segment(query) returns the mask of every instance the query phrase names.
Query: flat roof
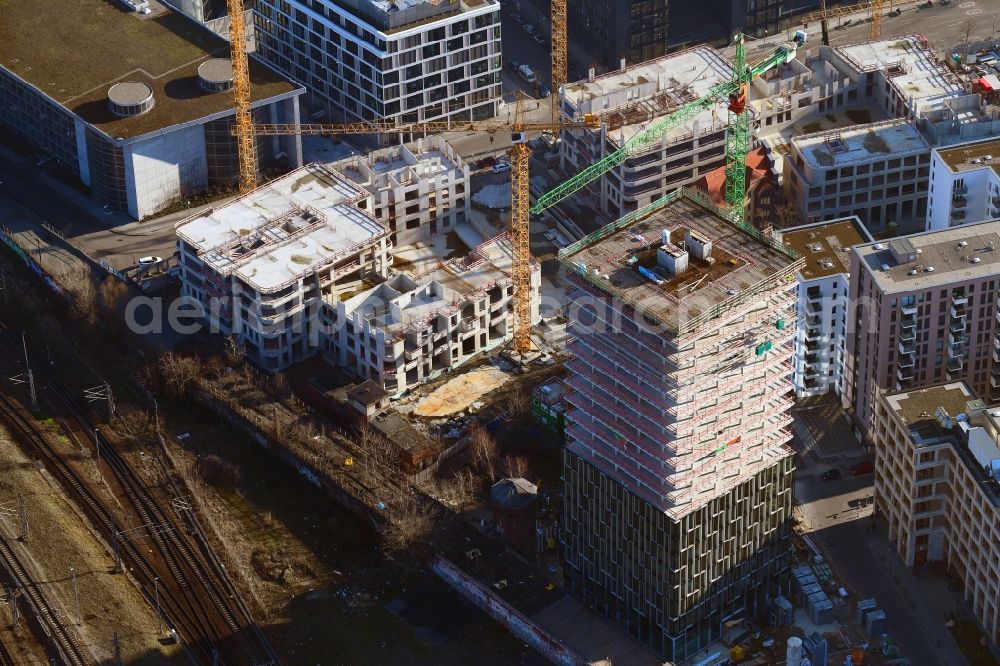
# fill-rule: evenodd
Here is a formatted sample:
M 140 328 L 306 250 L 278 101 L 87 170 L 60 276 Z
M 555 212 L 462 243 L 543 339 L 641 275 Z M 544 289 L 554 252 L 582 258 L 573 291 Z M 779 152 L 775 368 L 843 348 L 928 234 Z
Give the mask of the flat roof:
M 953 173 L 959 173 L 979 169 L 991 168 L 1000 176 L 1000 138 L 992 138 L 986 140 L 963 144 L 937 151 L 938 155 Z
M 916 107 L 924 106 L 927 102 L 917 103 L 921 101 L 965 94 L 964 87 L 955 75 L 938 61 L 934 51 L 920 47 L 920 37 L 914 34 L 905 37 L 862 43 L 834 48 L 860 72 L 880 70 L 886 73 L 893 85 L 897 87 L 904 99 L 913 99 Z
M 790 248 L 806 260 L 800 272 L 803 278 L 809 280 L 836 274 L 849 273 L 850 265 L 850 248 L 855 245 L 873 240 L 867 230 L 856 216 L 852 216 L 817 224 L 813 224 L 785 229 L 779 232 L 780 239 L 784 245 Z
M 902 239 L 911 243 L 917 260 L 898 264 L 887 241 L 858 245 L 853 249 L 863 264 L 867 265 L 877 285 L 885 292 L 916 291 L 954 282 L 975 280 L 993 276 L 1000 272 L 1000 221 L 991 221 L 910 235 Z
M 918 152 L 927 152 L 931 149 L 924 137 L 907 119 L 895 119 L 886 121 L 803 135 L 792 139 L 792 144 L 813 168 L 824 168 L 869 161 L 873 158 L 903 155 Z
M 66 0 L 62 2 L 3 2 L 3 18 L 0 22 L 0 64 L 112 138 L 129 138 L 233 109 L 232 93 L 208 93 L 198 86 L 198 66 L 209 58 L 229 58 L 229 43 L 192 20 L 165 8 L 146 16 L 127 11 L 114 0 Z M 155 106 L 141 115 L 125 118 L 114 115 L 108 106 L 107 93 L 112 84 L 131 80 L 151 86 Z M 251 59 L 252 100 L 258 101 L 303 89 Z
M 226 274 L 235 273 L 245 282 L 263 291 L 271 291 L 297 276 L 317 270 L 322 265 L 340 259 L 388 234 L 387 229 L 356 204 L 368 195 L 342 175 L 323 165 L 311 164 L 275 180 L 230 203 L 178 223 L 175 233 L 197 251 L 201 259 L 218 271 Z
M 968 402 L 977 398 L 964 382 L 959 381 L 916 390 L 904 391 L 887 394 L 884 400 L 917 439 L 926 441 L 931 439 L 953 435 L 954 431 L 943 428 L 936 417 L 936 411 L 940 406 L 953 418 L 959 414 L 964 413 Z
M 566 98 L 580 114 L 591 113 L 601 114 L 614 130 L 608 132 L 608 138 L 619 144 L 629 139 L 653 119 L 666 115 L 679 106 L 705 95 L 716 83 L 731 80 L 733 73 L 732 66 L 720 52 L 710 46 L 698 46 L 597 77 L 592 81 L 584 80 L 567 84 L 564 89 Z M 721 113 L 714 117 L 710 108 L 698 113 L 684 124 L 689 133 L 696 122 L 701 126 L 725 125 L 725 114 Z M 616 113 L 621 113 L 621 118 L 611 118 Z
M 642 307 L 645 316 L 658 320 L 672 333 L 685 335 L 776 279 L 791 279 L 804 262 L 787 248 L 752 229 L 735 226 L 705 195 L 682 187 L 647 208 L 626 216 L 560 251 L 560 261 L 574 277 L 587 280 L 593 288 Z M 683 239 L 686 231 L 692 230 L 712 240 L 711 262 L 689 256 L 689 269 L 677 276 L 664 275 L 656 265 L 663 229 L 672 230 L 671 239 L 675 244 Z M 640 267 L 659 276 L 659 283 L 655 283 L 639 272 Z

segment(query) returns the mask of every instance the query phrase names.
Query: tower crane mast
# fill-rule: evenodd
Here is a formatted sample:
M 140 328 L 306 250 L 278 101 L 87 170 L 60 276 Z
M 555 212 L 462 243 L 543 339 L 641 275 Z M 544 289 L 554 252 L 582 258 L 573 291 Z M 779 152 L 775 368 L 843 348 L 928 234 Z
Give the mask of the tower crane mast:
M 729 104 L 729 131 L 727 135 L 727 190 L 727 202 L 731 207 L 734 221 L 744 223 L 745 175 L 749 138 L 749 119 L 746 112 L 747 93 L 750 82 L 767 72 L 794 59 L 798 49 L 805 41 L 807 34 L 798 30 L 793 41 L 778 47 L 767 57 L 751 65 L 746 64 L 743 34 L 736 35 L 737 52 L 733 79 L 713 85 L 703 96 L 682 106 L 672 113 L 653 122 L 624 143 L 621 148 L 609 154 L 538 198 L 529 211 L 533 214 L 538 214 L 581 189 L 610 171 L 622 165 L 626 160 L 662 138 L 699 113 L 724 100 Z M 734 181 L 730 185 L 730 175 Z

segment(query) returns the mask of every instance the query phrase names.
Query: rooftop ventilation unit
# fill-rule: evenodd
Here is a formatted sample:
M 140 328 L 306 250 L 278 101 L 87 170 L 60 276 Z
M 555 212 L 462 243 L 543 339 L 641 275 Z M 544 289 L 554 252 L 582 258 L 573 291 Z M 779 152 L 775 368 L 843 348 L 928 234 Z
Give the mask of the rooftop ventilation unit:
M 107 95 L 110 110 L 116 115 L 122 117 L 130 117 L 140 115 L 152 109 L 155 104 L 151 87 L 145 83 L 136 81 L 118 82 L 110 88 Z
M 198 84 L 204 91 L 212 93 L 230 91 L 233 87 L 233 72 L 231 60 L 226 58 L 214 58 L 202 62 L 198 68 Z

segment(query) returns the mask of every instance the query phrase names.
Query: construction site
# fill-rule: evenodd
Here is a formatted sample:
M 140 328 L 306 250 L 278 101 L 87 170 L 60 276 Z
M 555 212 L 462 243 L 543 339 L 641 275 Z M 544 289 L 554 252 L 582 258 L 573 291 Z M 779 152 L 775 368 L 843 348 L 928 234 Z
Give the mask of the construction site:
M 227 0 L 228 61 L 171 23 L 169 7 L 148 4 L 124 17 L 193 39 L 209 115 L 184 137 L 206 132 L 238 193 L 174 211 L 146 227 L 165 229 L 174 246 L 119 270 L 80 251 L 71 236 L 34 213 L 17 213 L 19 232 L 0 227 L 0 362 L 4 375 L 0 453 L 18 481 L 0 485 L 0 565 L 12 626 L 0 629 L 0 665 L 14 649 L 25 663 L 175 660 L 182 651 L 193 663 L 436 663 L 723 666 L 729 664 L 987 663 L 997 632 L 996 590 L 975 577 L 991 567 L 974 535 L 940 523 L 895 497 L 930 479 L 926 444 L 912 431 L 865 451 L 873 435 L 838 403 L 843 392 L 869 391 L 871 419 L 911 421 L 899 404 L 923 391 L 922 375 L 907 374 L 906 393 L 886 397 L 863 378 L 845 388 L 858 350 L 848 342 L 856 291 L 848 253 L 922 224 L 933 151 L 942 134 L 963 136 L 989 124 L 989 89 L 970 102 L 959 59 L 944 59 L 924 33 L 884 36 L 882 2 L 826 9 L 764 42 L 737 32 L 724 50 L 706 44 L 570 81 L 565 0 L 552 0 L 541 32 L 513 7 L 487 1 L 300 7 Z M 129 143 L 107 159 L 127 165 L 119 205 L 160 207 L 192 169 Z M 525 63 L 510 67 L 524 83 L 502 101 L 500 26 L 515 10 L 525 33 L 551 56 L 550 91 Z M 997 425 L 970 401 L 949 443 L 966 467 L 952 494 L 977 501 L 977 465 L 1000 463 L 979 430 Z M 153 75 L 154 98 L 140 99 L 127 71 L 107 103 L 121 125 L 145 126 L 180 101 Z M 62 526 L 30 541 L 18 488 L 42 478 L 55 499 L 35 497 L 31 518 Z M 59 574 L 69 560 L 89 562 L 82 606 L 108 606 L 108 594 L 129 600 L 117 614 L 83 613 L 76 574 Z M 174 327 L 183 308 L 184 330 L 137 331 L 133 306 L 141 296 Z M 868 40 L 831 45 L 829 21 L 863 15 Z M 83 268 L 54 273 L 42 237 Z M 148 157 L 158 191 L 128 189 Z M 935 583 L 906 591 L 904 581 L 934 564 Z M 3 86 L 19 86 L 29 70 L 3 64 Z M 85 142 L 96 149 L 99 130 L 76 109 Z M 302 165 L 303 138 L 331 160 Z M 113 231 L 124 239 L 143 235 L 138 226 Z M 913 246 L 894 238 L 893 257 Z M 31 607 L 26 634 L 16 618 Z

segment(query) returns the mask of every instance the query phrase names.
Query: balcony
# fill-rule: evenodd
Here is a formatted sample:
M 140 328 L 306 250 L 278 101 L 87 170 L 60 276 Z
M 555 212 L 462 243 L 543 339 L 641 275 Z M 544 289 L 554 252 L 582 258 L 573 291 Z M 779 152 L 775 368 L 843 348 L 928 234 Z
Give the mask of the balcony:
M 959 209 L 957 210 L 952 210 L 950 216 L 952 220 L 957 221 L 962 221 L 966 219 L 967 215 L 964 209 Z
M 994 388 L 1000 388 L 1000 377 L 999 377 L 995 375 L 991 375 L 990 382 L 991 387 Z
M 950 373 L 956 373 L 961 371 L 964 367 L 964 360 L 960 357 L 953 357 L 955 358 L 950 358 L 947 364 L 947 371 Z
M 822 306 L 820 300 L 812 301 L 814 300 L 808 300 L 806 307 L 807 313 L 814 315 L 822 312 Z
M 804 357 L 804 361 L 807 366 L 813 366 L 818 364 L 821 362 L 821 358 L 818 354 L 814 353 L 810 353 Z
M 824 337 L 821 329 L 816 328 L 812 328 L 806 330 L 805 339 L 809 342 L 811 342 L 820 340 Z
M 953 196 L 959 196 L 968 194 L 968 185 L 955 185 L 952 190 Z
M 901 328 L 900 339 L 902 341 L 912 341 L 916 339 L 915 330 L 911 327 L 902 329 Z
M 916 326 L 916 318 L 911 315 L 905 316 L 900 320 L 900 325 L 902 329 L 913 328 Z
M 822 318 L 820 314 L 811 314 L 806 317 L 806 322 L 807 326 L 812 327 L 819 326 L 822 322 Z
M 901 368 L 903 367 L 897 369 L 897 380 L 900 382 L 909 382 L 914 376 L 913 372 L 911 368 Z
M 910 341 L 901 340 L 898 346 L 899 352 L 902 354 L 913 354 L 915 351 L 915 344 Z
M 965 318 L 953 318 L 949 326 L 949 330 L 951 334 L 961 334 L 965 332 L 967 324 L 966 323 Z
M 968 334 L 950 332 L 948 339 L 950 348 L 955 349 L 960 349 L 965 347 L 968 342 L 969 338 Z
M 965 208 L 968 204 L 966 196 L 961 194 L 953 193 L 952 203 L 954 208 Z
M 460 322 L 459 327 L 460 332 L 464 333 L 471 331 L 475 328 L 476 324 L 476 319 L 472 318 L 468 319 L 464 319 Z
M 901 368 L 912 368 L 915 362 L 912 355 L 903 355 L 899 357 L 897 365 Z
M 968 298 L 963 294 L 953 294 L 951 298 L 952 304 L 955 306 L 960 306 L 965 307 L 968 303 Z
M 968 312 L 967 308 L 963 305 L 953 305 L 950 310 L 951 315 L 953 319 L 961 319 L 964 327 L 964 321 L 967 316 Z
M 917 311 L 917 305 L 905 305 L 901 307 L 901 312 L 904 317 L 911 317 L 916 315 Z

